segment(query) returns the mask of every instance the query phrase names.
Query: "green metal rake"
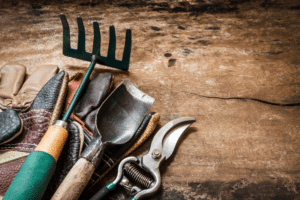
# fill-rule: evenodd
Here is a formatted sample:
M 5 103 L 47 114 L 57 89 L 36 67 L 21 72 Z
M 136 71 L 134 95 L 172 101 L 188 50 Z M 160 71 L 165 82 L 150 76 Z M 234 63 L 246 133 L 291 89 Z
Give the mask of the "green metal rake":
M 70 43 L 70 31 L 68 23 L 64 14 L 60 14 L 61 21 L 63 26 L 63 55 L 67 56 L 91 62 L 91 63 L 84 76 L 62 120 L 66 122 L 72 112 L 72 111 L 76 104 L 90 75 L 92 72 L 96 63 L 126 71 L 128 71 L 129 67 L 131 48 L 131 30 L 129 29 L 126 30 L 126 35 L 123 56 L 122 60 L 115 59 L 116 43 L 116 39 L 115 30 L 114 26 L 110 25 L 110 35 L 108 51 L 107 56 L 102 56 L 100 53 L 100 45 L 101 39 L 99 27 L 98 23 L 94 21 L 93 24 L 94 32 L 93 51 L 88 53 L 85 49 L 85 32 L 82 19 L 79 17 L 77 17 L 78 31 L 78 48 L 76 49 L 71 48 Z
M 66 19 L 65 15 L 61 14 L 60 17 L 62 22 L 63 28 L 63 55 L 83 60 L 92 62 L 91 57 L 96 54 L 100 59 L 99 64 L 101 64 L 115 68 L 123 70 L 128 71 L 130 58 L 131 48 L 131 30 L 129 29 L 126 30 L 126 36 L 124 49 L 122 61 L 115 58 L 116 44 L 116 39 L 115 30 L 114 26 L 110 25 L 110 37 L 107 57 L 100 55 L 100 48 L 101 38 L 100 34 L 99 25 L 96 21 L 93 22 L 94 34 L 93 51 L 88 53 L 85 49 L 85 32 L 82 19 L 79 17 L 77 17 L 78 31 L 79 29 L 78 40 L 78 48 L 76 49 L 71 48 L 70 43 L 70 32 L 68 23 Z

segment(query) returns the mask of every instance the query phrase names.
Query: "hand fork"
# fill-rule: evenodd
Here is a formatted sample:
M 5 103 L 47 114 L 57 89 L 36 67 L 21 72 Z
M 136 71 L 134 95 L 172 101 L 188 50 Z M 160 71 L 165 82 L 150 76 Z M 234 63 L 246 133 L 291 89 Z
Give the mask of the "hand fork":
M 126 71 L 128 71 L 130 58 L 131 48 L 131 30 L 129 29 L 126 30 L 126 36 L 124 49 L 122 61 L 115 58 L 116 44 L 116 39 L 115 30 L 114 26 L 110 25 L 110 37 L 107 57 L 100 55 L 100 45 L 101 39 L 100 34 L 99 25 L 95 20 L 93 23 L 94 30 L 94 34 L 93 51 L 88 53 L 85 49 L 85 32 L 82 20 L 80 17 L 77 17 L 78 31 L 78 48 L 76 49 L 71 48 L 70 43 L 70 31 L 68 23 L 64 14 L 60 14 L 61 21 L 63 26 L 63 55 L 67 56 L 91 62 L 91 63 L 84 76 L 72 100 L 69 105 L 68 109 L 65 114 L 62 120 L 66 122 L 71 114 L 73 109 L 78 101 L 72 101 L 75 99 L 79 99 L 78 96 L 80 96 L 87 81 L 94 68 L 96 63 L 108 66 Z
M 77 17 L 78 31 L 79 31 L 78 36 L 78 48 L 76 49 L 71 48 L 70 43 L 70 32 L 68 23 L 66 19 L 65 15 L 61 14 L 60 16 L 63 27 L 63 55 L 87 61 L 92 62 L 92 56 L 94 55 L 100 58 L 96 60 L 97 63 L 119 69 L 123 70 L 128 71 L 130 59 L 131 47 L 131 30 L 129 29 L 126 30 L 126 36 L 125 43 L 122 60 L 115 59 L 116 43 L 116 38 L 115 29 L 113 25 L 110 26 L 110 36 L 109 43 L 108 52 L 107 56 L 100 55 L 100 51 L 101 37 L 99 28 L 99 24 L 95 21 L 93 22 L 94 34 L 93 48 L 92 52 L 87 52 L 85 49 L 85 32 L 82 19 L 79 17 Z
M 177 143 L 179 139 L 186 129 L 194 122 L 195 122 L 195 118 L 189 117 L 183 117 L 171 121 L 161 128 L 155 135 L 152 141 L 150 149 L 147 154 L 140 158 L 132 157 L 128 157 L 122 160 L 119 165 L 118 170 L 118 174 L 114 181 L 108 184 L 104 187 L 96 194 L 89 200 L 100 200 L 107 194 L 114 189 L 117 184 L 118 184 L 131 191 L 131 193 L 135 193 L 135 196 L 130 200 L 138 200 L 152 195 L 157 192 L 160 187 L 161 183 L 161 177 L 159 168 L 162 162 L 168 159 L 173 153 Z M 140 186 L 132 186 L 129 183 L 129 179 L 125 176 L 123 171 L 125 171 L 127 176 L 136 181 Z M 145 171 L 154 178 L 151 178 L 144 173 Z M 142 189 L 139 187 L 141 186 L 147 189 Z

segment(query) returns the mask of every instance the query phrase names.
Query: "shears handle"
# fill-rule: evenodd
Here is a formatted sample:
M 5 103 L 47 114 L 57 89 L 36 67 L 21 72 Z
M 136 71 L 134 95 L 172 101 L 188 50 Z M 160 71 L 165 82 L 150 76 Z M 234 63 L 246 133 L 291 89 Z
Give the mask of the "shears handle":
M 116 185 L 113 183 L 111 182 L 108 184 L 95 194 L 90 200 L 100 200 L 104 197 L 111 191 L 115 189 Z
M 116 185 L 111 182 L 108 184 L 95 194 L 90 200 L 100 200 L 104 197 L 110 192 L 115 189 Z M 137 199 L 133 197 L 129 200 L 137 200 Z

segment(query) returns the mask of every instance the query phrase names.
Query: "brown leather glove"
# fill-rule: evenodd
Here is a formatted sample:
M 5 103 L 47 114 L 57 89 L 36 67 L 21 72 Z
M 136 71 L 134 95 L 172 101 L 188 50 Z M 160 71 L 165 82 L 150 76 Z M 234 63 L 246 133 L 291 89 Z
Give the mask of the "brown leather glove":
M 15 87 L 8 85 L 8 77 L 14 77 L 15 68 L 11 67 L 4 75 L 6 81 L 1 80 L 2 92 L 0 98 L 1 103 L 6 102 L 5 106 L 16 107 L 20 109 L 16 112 L 23 124 L 23 129 L 20 135 L 11 141 L 7 143 L 0 145 L 0 197 L 4 195 L 6 191 L 28 154 L 35 149 L 47 130 L 49 125 L 59 118 L 63 105 L 67 87 L 68 77 L 67 75 L 63 70 L 50 79 L 38 93 L 31 103 L 30 99 L 24 98 L 27 93 L 33 95 L 38 87 L 36 86 L 42 84 L 38 83 L 32 85 L 28 83 L 35 83 L 37 80 L 30 76 L 23 85 L 19 84 L 20 90 L 12 95 L 8 95 L 9 88 L 15 89 Z M 49 75 L 42 75 L 45 73 L 50 73 L 46 67 L 38 70 L 31 76 L 38 77 L 40 76 L 46 79 Z M 0 130 L 5 129 L 7 124 L 3 123 L 0 126 Z M 7 108 L 3 106 L 4 110 L 1 114 L 7 114 Z M 55 66 L 54 75 L 58 70 Z M 28 91 L 21 94 L 20 91 Z M 16 67 L 18 73 L 19 66 Z M 5 98 L 9 96 L 13 98 Z M 22 109 L 27 106 L 27 109 Z
M 16 111 L 23 111 L 27 109 L 31 104 L 38 93 L 45 84 L 58 72 L 59 68 L 53 65 L 43 66 L 39 68 L 35 71 L 25 80 L 26 74 L 26 67 L 22 65 L 16 64 L 11 65 L 6 65 L 1 68 L 0 91 L 0 108 L 5 111 L 0 113 L 0 125 L 2 129 L 0 129 L 0 145 L 10 141 L 19 135 L 22 131 L 22 122 L 19 118 Z M 5 129 L 2 127 L 7 127 Z
M 112 74 L 108 73 L 104 73 L 96 77 L 89 82 L 79 101 L 75 107 L 73 112 L 71 115 L 71 119 L 80 123 L 84 130 L 85 134 L 85 145 L 90 139 L 93 135 L 93 131 L 95 126 L 95 118 L 97 110 L 113 88 L 113 78 Z M 65 107 L 66 112 L 67 107 L 72 99 L 84 75 L 84 74 L 80 72 L 72 76 L 68 85 L 68 92 L 66 100 L 67 103 Z
M 24 109 L 29 107 L 38 93 L 41 89 L 52 77 L 58 73 L 59 69 L 57 66 L 51 65 L 43 66 L 34 71 L 25 81 L 26 75 L 26 67 L 20 64 L 11 64 L 9 65 L 5 65 L 1 68 L 0 97 L 0 108 L 5 109 L 8 107 L 15 109 Z

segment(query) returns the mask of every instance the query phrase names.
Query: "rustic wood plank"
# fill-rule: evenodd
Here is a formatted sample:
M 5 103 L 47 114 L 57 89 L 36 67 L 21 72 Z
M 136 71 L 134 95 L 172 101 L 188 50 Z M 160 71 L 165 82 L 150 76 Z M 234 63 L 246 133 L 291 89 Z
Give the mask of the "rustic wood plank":
M 185 116 L 195 117 L 197 121 L 188 130 L 172 158 L 163 164 L 162 171 L 163 186 L 161 191 L 151 199 L 300 199 L 299 131 L 300 61 L 299 2 L 290 0 L 284 1 L 275 0 L 271 1 L 235 1 L 215 0 L 213 5 L 208 1 L 115 1 L 111 3 L 103 1 L 86 1 L 41 2 L 20 1 L 13 4 L 1 2 L 0 15 L 1 19 L 0 42 L 0 66 L 10 62 L 18 62 L 28 67 L 28 73 L 32 73 L 38 67 L 45 64 L 55 64 L 72 74 L 79 70 L 85 70 L 89 63 L 62 56 L 62 29 L 59 18 L 59 13 L 64 13 L 69 20 L 72 35 L 71 40 L 72 46 L 76 47 L 77 30 L 75 22 L 78 15 L 82 16 L 87 32 L 87 49 L 92 51 L 92 21 L 97 20 L 100 24 L 102 37 L 101 52 L 106 54 L 108 46 L 108 27 L 112 24 L 116 27 L 117 41 L 117 59 L 122 56 L 126 28 L 131 28 L 133 37 L 131 62 L 129 72 L 124 72 L 97 65 L 93 76 L 103 72 L 112 72 L 116 79 L 116 84 L 127 78 L 142 90 L 155 98 L 156 102 L 150 110 L 159 112 L 161 116 L 160 126 L 175 118 Z M 131 196 L 120 188 L 107 199 L 127 199 Z M 146 153 L 150 145 L 150 140 L 133 154 L 135 155 Z M 116 175 L 115 169 L 99 185 L 99 189 Z

